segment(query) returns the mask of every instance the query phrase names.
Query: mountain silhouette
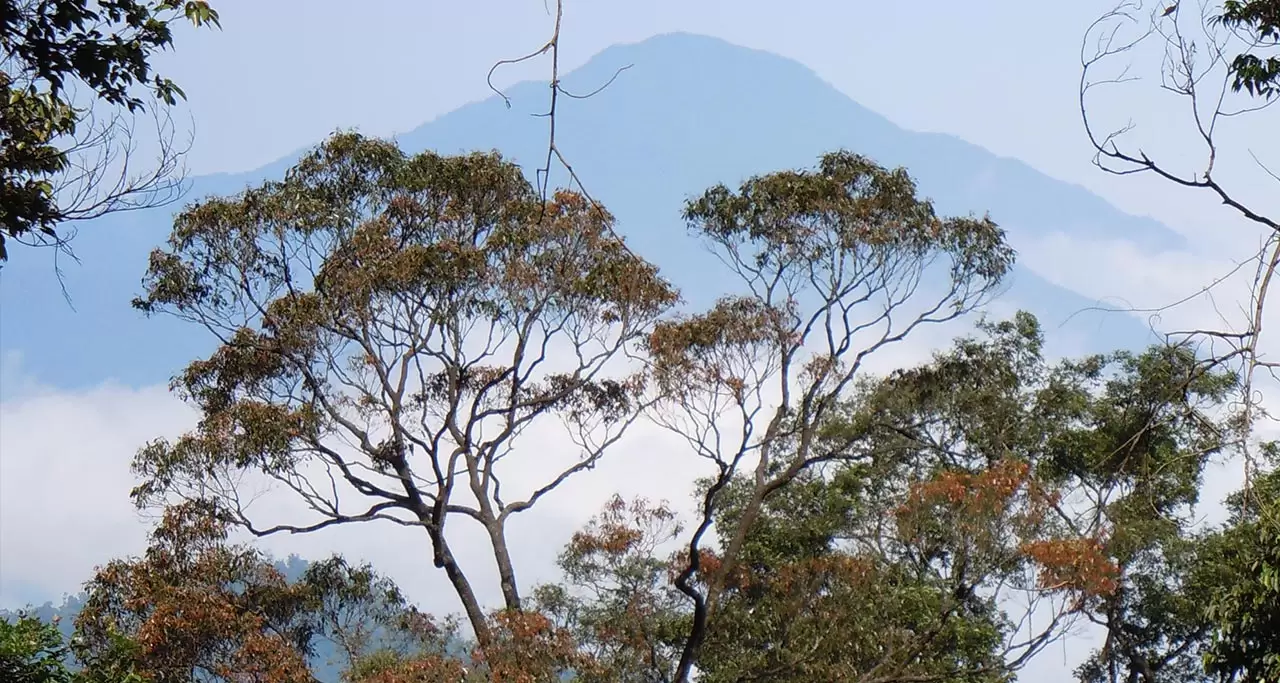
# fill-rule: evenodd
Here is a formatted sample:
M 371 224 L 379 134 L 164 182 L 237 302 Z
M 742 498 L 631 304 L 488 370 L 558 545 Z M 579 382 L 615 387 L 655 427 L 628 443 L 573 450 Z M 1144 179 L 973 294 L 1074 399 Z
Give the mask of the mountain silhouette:
M 561 97 L 556 140 L 592 195 L 618 216 L 619 228 L 637 252 L 660 266 L 694 305 L 723 292 L 712 257 L 687 234 L 679 213 L 684 199 L 718 182 L 733 184 L 752 174 L 814 165 L 822 153 L 843 147 L 889 166 L 905 166 L 942 214 L 989 214 L 1006 230 L 1013 245 L 1057 232 L 1086 237 L 1120 237 L 1150 251 L 1180 248 L 1183 238 L 1156 221 L 1124 214 L 1084 188 L 1048 177 L 1018 160 L 999 157 L 950 135 L 907 131 L 853 101 L 798 62 L 702 36 L 671 34 L 609 48 L 563 79 L 566 91 L 587 94 L 616 77 L 608 87 L 585 99 Z M 200 330 L 166 318 L 145 319 L 128 305 L 139 290 L 148 252 L 167 237 L 176 206 L 111 216 L 81 226 L 74 246 L 81 263 L 62 263 L 73 308 L 64 300 L 44 253 L 22 249 L 0 273 L 0 353 L 19 358 L 22 370 L 43 384 L 63 388 L 92 386 L 111 379 L 136 387 L 165 382 L 190 360 L 212 349 L 212 341 Z M 531 178 L 545 160 L 547 139 L 546 84 L 529 82 L 506 90 L 510 105 L 497 95 L 460 108 L 397 138 L 408 152 L 432 149 L 444 154 L 495 148 L 522 166 Z M 1096 302 L 1051 284 L 1023 266 L 1012 274 L 1003 303 L 1031 310 L 1045 322 L 1052 343 L 1059 322 Z M 1139 346 L 1153 340 L 1147 328 L 1134 318 L 1078 316 L 1065 328 L 1092 350 Z M 249 173 L 195 177 L 187 200 L 237 191 L 264 179 L 281 177 L 300 152 Z

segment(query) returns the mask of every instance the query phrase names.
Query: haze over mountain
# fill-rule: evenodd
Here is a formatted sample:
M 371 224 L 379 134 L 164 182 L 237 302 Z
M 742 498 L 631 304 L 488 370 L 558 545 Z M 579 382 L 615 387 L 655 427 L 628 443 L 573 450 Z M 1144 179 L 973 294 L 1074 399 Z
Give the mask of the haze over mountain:
M 1183 238 L 1154 220 L 1124 214 L 1084 188 L 1055 180 L 1018 161 L 999 157 L 949 135 L 909 132 L 852 101 L 798 62 L 691 34 L 670 34 L 608 49 L 563 79 L 566 90 L 588 93 L 618 75 L 611 85 L 588 99 L 561 98 L 558 142 L 592 194 L 613 212 L 634 249 L 663 268 L 694 306 L 716 295 L 714 260 L 686 233 L 678 214 L 685 198 L 717 182 L 734 183 L 751 174 L 812 165 L 823 152 L 845 147 L 889 166 L 905 166 L 942 214 L 990 213 L 1017 247 L 1058 232 L 1090 238 L 1123 238 L 1143 250 L 1179 249 Z M 208 338 L 198 330 L 167 319 L 147 320 L 130 308 L 150 250 L 166 239 L 175 206 L 114 216 L 80 226 L 75 248 L 81 263 L 61 262 L 74 311 L 54 285 L 49 259 L 28 251 L 0 271 L 0 357 L 44 385 L 61 389 L 95 386 L 110 379 L 133 387 L 163 383 L 191 359 L 211 348 Z M 398 137 L 407 152 L 431 148 L 445 154 L 496 148 L 534 174 L 546 154 L 546 119 L 533 115 L 546 109 L 546 83 L 525 83 L 509 89 L 510 108 L 498 95 L 460 109 Z M 1146 326 L 1129 316 L 1079 316 L 1059 330 L 1055 328 L 1072 314 L 1097 302 L 1051 284 L 1025 266 L 1017 268 L 997 312 L 1022 307 L 1037 313 L 1054 332 L 1051 341 L 1072 346 L 1071 352 L 1138 346 L 1152 340 Z M 231 193 L 264 179 L 280 177 L 298 155 L 292 155 L 251 173 L 195 177 L 187 202 L 210 194 Z M 5 381 L 0 396 L 17 391 Z
M 905 166 L 942 214 L 990 213 L 1018 249 L 1059 232 L 1088 239 L 1124 239 L 1147 253 L 1182 249 L 1183 237 L 1153 220 L 1125 214 L 1082 187 L 1053 179 L 1014 159 L 999 157 L 950 135 L 908 131 L 865 108 L 797 62 L 703 36 L 670 34 L 608 49 L 563 78 L 566 90 L 588 94 L 617 76 L 609 86 L 588 99 L 562 98 L 557 141 L 593 196 L 611 209 L 634 250 L 660 266 L 695 307 L 722 293 L 717 262 L 687 235 L 679 214 L 684 199 L 719 181 L 732 185 L 750 174 L 813 165 L 822 153 L 842 147 L 868 156 L 887 166 Z M 22 384 L 4 379 L 21 375 L 53 390 L 84 389 L 112 381 L 136 388 L 163 384 L 189 361 L 211 350 L 211 340 L 200 330 L 167 318 L 146 319 L 128 305 L 138 292 L 148 253 L 167 237 L 176 206 L 114 216 L 81 226 L 75 247 L 81 263 L 62 262 L 73 310 L 55 285 L 47 253 L 22 251 L 0 271 L 0 399 L 22 391 Z M 506 90 L 510 107 L 497 95 L 459 109 L 399 136 L 398 141 L 409 153 L 431 148 L 445 154 L 496 148 L 521 164 L 531 176 L 545 161 L 547 128 L 545 83 L 524 83 Z M 1023 307 L 1037 314 L 1049 330 L 1050 352 L 1078 353 L 1144 345 L 1153 339 L 1143 322 L 1126 315 L 1073 315 L 1097 301 L 1053 284 L 1029 266 L 1018 266 L 993 313 L 999 316 Z M 186 201 L 235 191 L 269 178 L 280 178 L 297 157 L 296 153 L 252 172 L 195 177 Z M 40 603 L 56 597 L 9 579 L 8 589 Z

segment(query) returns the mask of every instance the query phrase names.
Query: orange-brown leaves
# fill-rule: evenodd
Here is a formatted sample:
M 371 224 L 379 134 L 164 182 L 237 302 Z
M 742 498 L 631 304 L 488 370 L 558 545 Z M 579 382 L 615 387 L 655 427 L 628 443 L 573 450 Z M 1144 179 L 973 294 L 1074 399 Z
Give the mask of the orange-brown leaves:
M 210 504 L 192 503 L 167 509 L 143 559 L 115 561 L 100 569 L 88 588 L 88 597 L 77 623 L 77 654 L 95 673 L 130 669 L 151 683 L 188 683 L 192 680 L 269 683 L 314 683 L 309 659 L 321 640 L 337 646 L 328 664 L 347 665 L 345 680 L 355 683 L 368 679 L 385 683 L 457 681 L 460 668 L 443 660 L 443 643 L 453 633 L 409 605 L 394 584 L 365 565 L 354 566 L 337 557 L 313 563 L 292 582 L 265 556 L 248 547 L 227 544 L 227 523 Z
M 945 544 L 961 542 L 972 552 L 991 554 L 991 559 L 1024 557 L 1031 560 L 1039 570 L 1038 583 L 1042 589 L 1075 591 L 1094 596 L 1107 594 L 1115 590 L 1119 571 L 1099 541 L 1091 538 L 1045 539 L 1041 523 L 1048 508 L 1057 503 L 1058 493 L 1044 489 L 1033 477 L 1026 462 L 1005 460 L 977 473 L 947 471 L 929 480 L 913 484 L 906 502 L 899 510 L 900 531 L 906 538 L 940 540 Z
M 999 462 L 984 470 L 975 473 L 952 470 L 944 471 L 933 478 L 911 484 L 905 501 L 899 510 L 899 521 L 909 533 L 916 524 L 939 523 L 977 529 L 1001 520 L 1017 523 L 1021 526 L 1034 525 L 1043 517 L 1045 505 L 1054 499 L 1053 494 L 1044 490 L 1032 477 L 1029 465 L 1022 461 L 1009 459 Z
M 671 540 L 680 530 L 673 511 L 664 504 L 655 505 L 639 497 L 629 504 L 616 494 L 608 502 L 600 514 L 590 521 L 586 527 L 574 534 L 562 557 L 562 562 L 570 562 L 572 567 L 581 568 L 585 565 L 609 564 L 624 561 L 627 556 L 647 557 L 661 544 Z
M 592 533 L 580 531 L 574 534 L 569 545 L 572 552 L 579 553 L 604 553 L 614 555 L 622 554 L 634 547 L 636 543 L 642 539 L 642 534 L 639 530 L 615 526 L 605 526 Z
M 1030 483 L 1029 475 L 1030 469 L 1026 462 L 1014 460 L 1005 460 L 977 473 L 957 471 L 946 471 L 929 480 L 911 483 L 907 506 L 917 508 L 942 505 L 955 509 L 958 517 L 989 516 L 1000 513 L 1009 505 L 1015 495 Z
M 1118 586 L 1119 568 L 1106 553 L 1102 541 L 1092 538 L 1072 538 L 1068 539 L 1038 540 L 1024 543 L 1020 549 L 1038 565 L 1039 572 L 1038 582 L 1041 588 L 1055 591 L 1060 590 L 1078 592 L 1086 596 L 1103 596 L 1112 594 Z
M 683 613 L 685 601 L 670 584 L 671 565 L 658 547 L 673 540 L 680 531 L 673 512 L 665 506 L 640 499 L 628 502 L 615 495 L 596 518 L 574 536 L 558 560 L 565 575 L 564 583 L 537 588 L 534 597 L 537 607 L 573 634 L 581 651 L 591 653 L 592 659 L 580 662 L 579 679 L 587 683 L 612 683 L 619 680 L 662 680 L 669 675 L 665 643 L 673 636 L 672 627 Z
M 896 515 L 899 538 L 928 557 L 950 554 L 952 565 L 965 567 L 969 575 L 961 578 L 966 581 L 1011 569 L 1020 562 L 1019 544 L 1042 535 L 1047 511 L 1056 499 L 1056 494 L 1037 481 L 1027 463 L 1009 458 L 976 472 L 950 470 L 944 471 L 927 480 L 912 483 Z
M 205 506 L 192 504 L 168 510 L 144 559 L 133 561 L 117 560 L 100 569 L 89 586 L 87 603 L 77 621 L 80 659 L 90 663 L 112 656 L 119 635 L 131 639 L 136 647 L 129 652 L 130 666 L 145 680 L 160 683 L 183 683 L 203 673 L 224 681 L 254 680 L 264 683 L 311 683 L 304 642 L 295 622 L 308 597 L 301 587 L 289 585 L 281 574 L 254 551 L 224 545 L 225 527 Z
M 566 672 L 589 672 L 597 666 L 592 657 L 579 649 L 571 633 L 554 625 L 548 617 L 538 612 L 506 610 L 492 616 L 494 641 L 489 647 L 473 653 L 473 660 L 487 668 L 489 683 L 557 683 Z
M 832 554 L 818 557 L 809 558 L 783 566 L 777 573 L 772 588 L 784 592 L 804 591 L 817 592 L 834 583 L 851 586 L 863 585 L 876 571 L 875 564 L 866 558 L 843 554 Z
M 670 389 L 684 391 L 700 388 L 726 388 L 737 398 L 747 389 L 746 378 L 759 371 L 761 363 L 780 352 L 785 344 L 794 342 L 792 315 L 788 312 L 765 304 L 755 298 L 723 298 L 707 313 L 657 324 L 648 339 L 648 348 L 659 381 Z

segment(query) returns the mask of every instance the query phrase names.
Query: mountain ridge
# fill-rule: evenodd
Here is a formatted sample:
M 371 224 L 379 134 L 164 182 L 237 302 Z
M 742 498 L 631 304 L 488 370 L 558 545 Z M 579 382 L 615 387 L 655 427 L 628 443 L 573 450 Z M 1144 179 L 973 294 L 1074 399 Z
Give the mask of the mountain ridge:
M 998 156 L 949 134 L 909 132 L 846 96 L 808 67 L 789 59 L 696 34 L 673 33 L 608 48 L 563 77 L 567 91 L 589 92 L 629 65 L 611 85 L 588 99 L 562 98 L 558 118 L 558 142 L 593 196 L 610 209 L 633 248 L 668 272 L 682 289 L 696 297 L 718 290 L 710 255 L 694 247 L 678 214 L 684 199 L 716 183 L 734 184 L 752 174 L 813 165 L 821 154 L 840 147 L 861 153 L 886 166 L 904 166 L 942 214 L 988 213 L 1006 229 L 1015 248 L 1028 239 L 1056 232 L 1107 238 L 1120 236 L 1150 250 L 1176 249 L 1184 243 L 1180 235 L 1155 221 L 1123 213 L 1083 187 L 1058 181 L 1018 160 Z M 23 251 L 0 275 L 0 351 L 19 354 L 23 371 L 55 389 L 82 388 L 113 379 L 130 386 L 149 386 L 168 381 L 186 362 L 211 350 L 210 341 L 198 331 L 169 319 L 145 320 L 127 304 L 139 290 L 148 252 L 167 238 L 173 207 L 112 216 L 82 227 L 76 245 L 83 263 L 67 270 L 67 285 L 78 311 L 67 308 L 45 261 Z M 462 106 L 395 137 L 408 153 L 431 148 L 442 154 L 497 149 L 532 173 L 546 155 L 546 119 L 530 115 L 546 109 L 546 83 L 527 81 L 506 88 L 510 108 L 497 95 Z M 1025 267 L 1017 268 L 1005 304 L 1031 309 L 1052 325 L 1095 301 L 1051 284 Z M 282 175 L 304 149 L 249 172 L 195 177 L 185 201 L 243 190 L 244 186 Z M 1099 350 L 1151 342 L 1149 330 L 1134 318 L 1112 316 L 1103 337 L 1085 335 Z M 560 185 L 567 179 L 561 171 L 551 179 Z

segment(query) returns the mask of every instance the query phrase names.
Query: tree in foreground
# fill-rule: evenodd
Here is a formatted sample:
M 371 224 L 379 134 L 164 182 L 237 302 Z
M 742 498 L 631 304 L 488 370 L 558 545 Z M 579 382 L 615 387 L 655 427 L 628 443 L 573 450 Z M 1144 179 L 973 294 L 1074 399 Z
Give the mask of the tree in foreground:
M 1099 622 L 1113 636 L 1081 677 L 1116 666 L 1120 680 L 1172 681 L 1197 670 L 1212 631 L 1201 601 L 1171 592 L 1171 586 L 1206 590 L 1223 588 L 1178 552 L 1192 543 L 1189 509 L 1207 461 L 1230 446 L 1212 419 L 1236 379 L 1197 360 L 1186 347 L 1155 347 L 1141 354 L 1119 353 L 1048 363 L 1035 319 L 1024 314 L 1009 321 L 982 325 L 985 338 L 965 338 L 928 364 L 865 380 L 831 412 L 818 441 L 844 451 L 798 476 L 765 500 L 746 534 L 724 534 L 700 556 L 708 577 L 720 570 L 728 544 L 741 537 L 737 568 L 725 574 L 696 664 L 700 680 L 1003 681 L 1081 620 Z M 671 597 L 682 594 L 670 581 L 687 564 L 683 552 L 668 559 L 653 549 L 674 538 L 665 508 L 612 506 L 564 557 L 567 585 L 548 591 L 556 614 L 598 652 L 634 641 L 631 680 L 667 680 L 684 647 L 693 611 Z M 757 485 L 749 471 L 723 487 L 715 524 L 734 530 Z M 1161 669 L 1161 678 L 1141 678 L 1143 667 Z M 600 585 L 617 586 L 599 599 Z
M 179 214 L 168 249 L 154 252 L 140 308 L 169 313 L 206 328 L 221 344 L 210 358 L 192 363 L 174 385 L 204 413 L 198 429 L 172 443 L 157 442 L 139 452 L 135 465 L 145 482 L 134 491 L 139 504 L 208 498 L 253 534 L 302 533 L 337 525 L 375 521 L 419 527 L 459 598 L 481 645 L 496 637 L 470 579 L 453 555 L 447 526 L 472 523 L 490 543 L 506 608 L 519 611 L 522 598 L 506 536 L 507 521 L 534 506 L 572 476 L 596 465 L 648 402 L 643 378 L 629 361 L 657 319 L 677 300 L 675 291 L 613 233 L 611 217 L 579 195 L 563 191 L 544 203 L 516 166 L 495 154 L 407 156 L 392 144 L 341 133 L 304 158 L 286 177 L 233 197 L 209 199 Z M 265 520 L 247 505 L 246 472 L 292 493 L 307 512 L 297 519 Z M 581 455 L 567 458 L 531 449 L 521 437 L 531 427 L 564 423 Z M 542 463 L 533 484 L 507 482 L 506 467 L 535 457 Z
M 0 5 L 0 47 L 4 52 L 0 83 L 0 261 L 7 260 L 11 244 L 66 246 L 69 239 L 65 223 L 95 218 L 113 212 L 162 205 L 181 196 L 180 160 L 184 150 L 175 145 L 174 130 L 166 112 L 184 94 L 174 82 L 152 71 L 154 54 L 173 45 L 172 24 L 184 18 L 197 25 L 218 25 L 218 13 L 205 1 L 105 0 L 1 0 Z M 157 124 L 156 164 L 148 168 L 137 161 L 137 115 L 149 109 Z
M 986 301 L 1013 263 L 1013 251 L 1005 244 L 1003 233 L 989 218 L 940 218 L 903 169 L 888 170 L 857 154 L 839 152 L 825 155 L 816 169 L 779 172 L 747 179 L 736 191 L 721 185 L 688 202 L 685 212 L 690 228 L 730 268 L 732 288 L 710 311 L 662 322 L 650 337 L 649 350 L 661 398 L 656 419 L 686 440 L 693 456 L 708 462 L 714 474 L 704 489 L 676 587 L 694 603 L 691 628 L 675 680 L 688 681 L 729 579 L 740 569 L 744 544 L 768 500 L 811 468 L 844 456 L 848 443 L 823 439 L 823 426 L 855 385 L 870 357 L 925 327 L 958 319 Z M 726 488 L 742 476 L 749 482 L 739 514 L 728 528 L 715 524 Z M 725 541 L 714 567 L 704 563 L 706 544 L 715 532 Z
M 1266 681 L 1274 670 L 1275 536 L 1257 528 L 1273 521 L 1274 511 L 1230 502 L 1239 512 L 1221 530 L 1196 530 L 1190 511 L 1205 466 L 1231 446 L 1212 418 L 1238 380 L 1179 346 L 1047 362 L 1036 321 L 1023 313 L 1010 321 L 981 325 L 983 336 L 962 338 L 927 364 L 860 381 L 823 424 L 821 442 L 842 445 L 845 455 L 804 471 L 765 500 L 741 541 L 737 569 L 725 575 L 695 663 L 699 681 L 857 681 L 866 682 L 1005 681 L 1080 618 L 1100 625 L 1107 638 L 1077 675 L 1084 682 Z M 93 580 L 78 627 L 77 653 L 104 681 L 127 673 L 143 680 L 185 680 L 192 670 L 220 680 L 308 681 L 317 641 L 333 642 L 346 680 L 355 683 L 458 681 L 670 682 L 678 673 L 697 608 L 677 582 L 689 562 L 680 518 L 667 505 L 616 498 L 564 548 L 561 581 L 534 588 L 524 606 L 486 614 L 489 644 L 471 648 L 445 623 L 414 611 L 387 580 L 336 559 L 316 564 L 297 582 L 287 582 L 261 553 L 225 541 L 234 517 L 219 520 L 217 506 L 187 503 L 169 510 L 144 558 L 111 562 Z M 748 472 L 723 486 L 715 516 L 719 528 L 736 529 L 755 491 Z M 734 535 L 726 534 L 704 547 L 695 587 L 706 591 Z M 1274 501 L 1274 474 L 1259 478 L 1253 491 Z

